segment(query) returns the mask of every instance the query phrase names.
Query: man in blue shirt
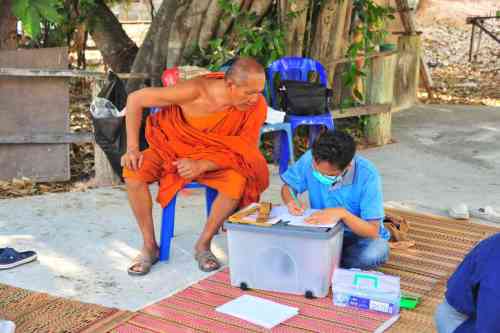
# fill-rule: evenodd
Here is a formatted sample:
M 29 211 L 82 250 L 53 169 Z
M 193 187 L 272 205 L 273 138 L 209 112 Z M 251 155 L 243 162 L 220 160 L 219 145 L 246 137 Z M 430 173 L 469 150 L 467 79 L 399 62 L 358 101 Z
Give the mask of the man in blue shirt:
M 483 333 L 489 333 L 500 332 L 500 233 L 498 233 L 481 242 L 467 255 L 448 281 L 444 302 L 436 309 L 435 322 L 439 333 Z
M 346 268 L 374 269 L 384 263 L 388 258 L 389 252 L 388 241 L 390 235 L 383 225 L 384 213 L 382 192 L 380 176 L 374 165 L 363 157 L 355 155 L 356 147 L 353 138 L 347 134 L 339 131 L 327 131 L 319 136 L 313 145 L 312 150 L 308 151 L 282 175 L 283 185 L 281 193 L 283 201 L 287 206 L 291 214 L 300 215 L 304 212 L 304 204 L 299 201 L 298 206 L 293 197 L 292 191 L 299 194 L 307 191 L 311 208 L 321 210 L 310 217 L 307 221 L 314 224 L 329 224 L 338 219 L 342 220 L 345 226 L 342 260 L 341 265 Z

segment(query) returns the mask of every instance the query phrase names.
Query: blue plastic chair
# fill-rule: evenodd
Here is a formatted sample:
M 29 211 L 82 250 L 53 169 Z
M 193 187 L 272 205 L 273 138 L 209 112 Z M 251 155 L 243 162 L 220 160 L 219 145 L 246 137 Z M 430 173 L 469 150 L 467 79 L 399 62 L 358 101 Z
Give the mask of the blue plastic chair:
M 275 75 L 279 73 L 281 80 L 309 81 L 309 76 L 312 71 L 319 75 L 319 83 L 326 87 L 328 85 L 327 78 L 327 74 L 320 62 L 309 58 L 297 57 L 283 57 L 270 64 L 267 70 L 272 108 L 279 109 L 278 101 L 276 95 L 277 87 L 275 87 Z
M 292 137 L 293 139 L 292 131 L 290 123 L 280 123 L 276 124 L 265 124 L 261 129 L 260 133 L 259 142 L 261 141 L 261 138 L 264 133 L 276 132 L 280 131 L 280 136 L 275 145 L 279 143 L 279 171 L 280 175 L 284 173 L 287 170 L 289 161 L 291 164 L 295 161 L 294 157 L 293 144 Z
M 327 74 L 320 62 L 309 58 L 295 57 L 284 57 L 270 64 L 267 70 L 271 100 L 271 104 L 273 108 L 280 109 L 276 94 L 275 79 L 275 75 L 279 74 L 281 80 L 309 81 L 309 76 L 312 71 L 319 75 L 319 83 L 326 87 L 328 85 L 327 80 Z M 286 119 L 291 125 L 292 134 L 295 134 L 296 129 L 302 125 L 311 126 L 309 133 L 309 142 L 312 142 L 319 132 L 320 129 L 323 125 L 329 129 L 335 129 L 333 118 L 327 109 L 324 115 L 304 116 L 287 115 Z
M 177 193 L 171 200 L 165 208 L 163 208 L 162 217 L 161 235 L 160 242 L 160 250 L 159 261 L 168 261 L 170 256 L 171 239 L 172 239 L 174 235 L 175 215 L 175 209 L 176 205 Z M 206 188 L 206 210 L 207 218 L 210 214 L 212 205 L 218 193 L 217 191 L 207 186 L 195 182 L 191 182 L 184 187 L 186 189 L 200 189 Z

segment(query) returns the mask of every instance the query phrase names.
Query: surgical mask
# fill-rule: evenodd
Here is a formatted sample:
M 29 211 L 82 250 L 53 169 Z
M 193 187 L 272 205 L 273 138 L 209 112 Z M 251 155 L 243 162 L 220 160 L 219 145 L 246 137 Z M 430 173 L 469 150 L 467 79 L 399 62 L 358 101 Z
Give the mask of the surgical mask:
M 342 180 L 342 176 L 330 176 L 324 175 L 315 169 L 313 167 L 313 175 L 320 183 L 328 186 L 332 186 Z

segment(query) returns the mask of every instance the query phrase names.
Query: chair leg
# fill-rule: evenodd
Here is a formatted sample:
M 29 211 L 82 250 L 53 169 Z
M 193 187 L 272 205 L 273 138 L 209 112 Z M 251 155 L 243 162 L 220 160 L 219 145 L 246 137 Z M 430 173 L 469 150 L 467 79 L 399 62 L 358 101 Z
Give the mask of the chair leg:
M 278 133 L 282 131 L 274 131 L 275 132 L 271 132 L 273 143 L 273 150 L 272 154 L 273 158 L 273 163 L 277 161 L 279 163 L 281 147 L 281 138 Z
M 206 197 L 205 195 L 206 203 L 206 208 L 207 218 L 209 217 L 213 203 L 218 194 L 218 193 L 216 190 L 209 187 L 206 187 Z
M 313 125 L 309 126 L 309 147 L 312 147 L 312 145 L 315 139 L 316 139 L 320 132 L 322 127 L 321 125 Z
M 173 238 L 174 230 L 175 216 L 176 196 L 174 196 L 167 206 L 163 209 L 162 216 L 161 236 L 160 241 L 160 252 L 159 261 L 168 261 L 170 256 L 171 239 Z
M 279 171 L 280 175 L 284 173 L 287 170 L 289 162 L 290 156 L 290 149 L 294 149 L 293 148 L 289 143 L 289 137 L 287 132 L 282 130 L 283 131 L 279 131 L 280 137 L 280 148 L 279 167 Z

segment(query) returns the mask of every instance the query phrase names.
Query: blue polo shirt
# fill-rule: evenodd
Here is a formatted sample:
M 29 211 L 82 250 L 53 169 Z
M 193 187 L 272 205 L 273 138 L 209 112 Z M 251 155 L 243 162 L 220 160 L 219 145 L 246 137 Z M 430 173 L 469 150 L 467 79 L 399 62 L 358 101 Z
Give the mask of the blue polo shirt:
M 343 207 L 351 213 L 368 222 L 380 223 L 379 234 L 382 239 L 388 240 L 390 236 L 389 232 L 385 229 L 382 222 L 384 215 L 382 189 L 380 176 L 376 168 L 371 162 L 360 156 L 356 155 L 353 160 L 353 166 L 340 182 L 332 186 L 324 185 L 315 178 L 313 174 L 313 159 L 311 150 L 309 150 L 293 165 L 281 176 L 283 181 L 290 187 L 298 193 L 308 192 L 310 204 L 311 208 L 316 209 Z M 345 233 L 347 237 L 353 233 L 346 225 Z
M 446 299 L 449 304 L 459 312 L 469 316 L 467 320 L 457 327 L 454 333 L 479 333 L 500 332 L 500 305 L 499 301 L 500 297 L 500 233 L 498 233 L 482 241 L 467 255 L 448 281 L 447 286 Z

